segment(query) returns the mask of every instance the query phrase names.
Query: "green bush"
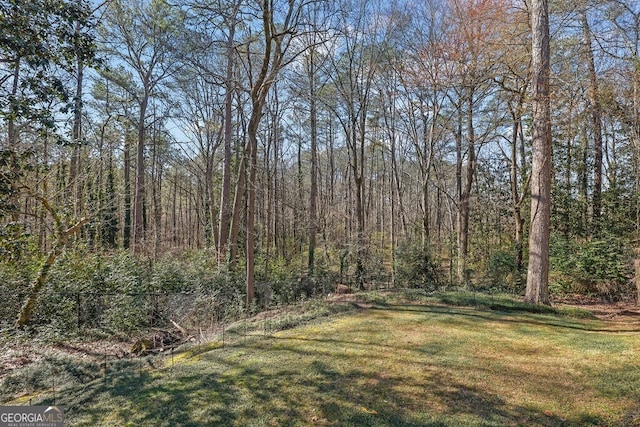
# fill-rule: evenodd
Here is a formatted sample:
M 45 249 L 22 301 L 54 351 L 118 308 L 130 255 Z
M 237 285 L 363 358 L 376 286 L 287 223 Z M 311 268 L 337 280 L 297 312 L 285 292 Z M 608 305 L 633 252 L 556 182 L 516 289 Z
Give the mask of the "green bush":
M 602 298 L 611 301 L 620 300 L 632 295 L 634 291 L 630 280 L 633 276 L 632 261 L 632 250 L 628 242 L 617 236 L 606 235 L 600 238 L 584 242 L 572 241 L 556 236 L 552 239 L 551 250 L 552 276 L 554 280 L 550 288 L 556 292 L 573 293 L 578 293 Z
M 484 267 L 485 271 L 482 280 L 485 284 L 485 288 L 494 291 L 513 293 L 520 293 L 524 287 L 523 283 L 524 281 L 523 274 L 517 270 L 515 255 L 513 251 L 499 250 L 492 253 L 488 259 Z
M 241 318 L 247 315 L 244 270 L 240 267 L 233 271 L 221 268 L 210 251 L 197 251 L 164 257 L 154 260 L 135 256 L 124 250 L 108 253 L 96 251 L 77 243 L 61 255 L 51 269 L 30 321 L 30 326 L 48 338 L 57 339 L 65 336 L 90 333 L 131 334 L 149 327 L 171 327 L 172 320 L 188 328 L 215 327 L 216 323 Z M 300 259 L 293 266 L 283 259 L 269 263 L 268 275 L 258 267 L 257 281 L 268 278 L 271 294 L 270 305 L 285 304 L 333 292 L 338 275 L 329 271 L 319 262 L 313 277 L 305 274 Z M 31 264 L 0 261 L 0 290 L 7 295 L 0 309 L 0 320 L 2 328 L 9 328 L 14 321 L 35 277 L 41 266 L 41 260 L 35 258 Z M 260 298 L 250 311 L 261 309 L 264 296 L 256 295 Z M 261 262 L 260 267 L 267 265 Z
M 396 280 L 410 288 L 423 288 L 431 290 L 435 290 L 443 283 L 441 271 L 436 261 L 428 249 L 421 246 L 405 242 L 398 246 L 395 255 L 395 264 Z
M 3 300 L 0 306 L 0 329 L 9 328 L 16 319 L 18 313 L 26 297 L 31 282 L 37 271 L 38 264 L 34 262 L 21 264 L 10 262 L 0 262 L 0 290 Z
M 212 328 L 219 322 L 239 319 L 263 307 L 264 295 L 256 301 L 255 306 L 247 310 L 244 271 L 240 266 L 232 271 L 219 266 L 210 251 L 197 251 L 153 259 L 135 256 L 124 250 L 108 253 L 96 251 L 77 243 L 72 247 L 67 248 L 52 267 L 36 304 L 29 326 L 48 339 L 58 339 L 65 336 L 95 334 L 133 334 L 150 327 L 172 327 L 171 320 L 189 329 Z M 270 262 L 268 274 L 263 271 L 266 262 L 259 266 L 256 279 L 261 283 L 267 277 L 271 294 L 270 305 L 285 304 L 325 294 L 334 290 L 339 276 L 320 262 L 311 277 L 307 275 L 300 260 L 295 261 L 293 266 L 283 259 Z M 5 303 L 0 306 L 0 326 L 9 328 L 14 321 L 35 277 L 40 269 L 42 261 L 34 258 L 32 263 L 16 263 L 0 260 L 0 290 L 6 294 Z

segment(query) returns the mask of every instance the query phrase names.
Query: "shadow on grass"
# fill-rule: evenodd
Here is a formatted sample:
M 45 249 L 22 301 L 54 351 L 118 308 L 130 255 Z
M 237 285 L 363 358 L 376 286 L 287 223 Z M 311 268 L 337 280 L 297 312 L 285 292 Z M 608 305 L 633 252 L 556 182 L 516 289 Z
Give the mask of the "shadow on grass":
M 595 327 L 600 322 L 594 321 L 582 321 L 568 317 L 559 317 L 550 312 L 533 313 L 525 307 L 521 308 L 517 307 L 500 309 L 501 305 L 497 304 L 493 306 L 495 308 L 477 309 L 471 307 L 425 304 L 392 304 L 387 303 L 374 305 L 372 309 L 393 311 L 418 312 L 437 314 L 442 314 L 465 318 L 471 318 L 480 319 L 486 321 L 495 321 L 518 324 L 527 324 L 537 326 L 546 326 L 592 332 L 617 333 L 627 333 L 640 332 L 640 329 L 618 329 Z M 515 318 L 511 316 L 514 312 L 519 315 Z
M 494 426 L 574 426 L 603 425 L 604 420 L 585 414 L 574 420 L 568 420 L 551 413 L 547 415 L 535 408 L 509 405 L 499 396 L 476 387 L 470 387 L 457 382 L 445 374 L 435 373 L 425 379 L 411 379 L 401 376 L 391 376 L 380 373 L 372 373 L 359 369 L 353 369 L 346 372 L 337 371 L 328 363 L 316 361 L 312 364 L 318 375 L 314 379 L 305 384 L 318 397 L 323 419 L 331 425 L 348 426 L 458 426 L 471 425 Z
M 121 376 L 108 382 L 99 381 L 77 393 L 58 400 L 58 404 L 65 408 L 70 425 L 101 426 L 192 426 L 269 425 L 268 420 L 280 420 L 276 425 L 297 425 L 302 416 L 296 408 L 295 396 L 283 397 L 280 388 L 296 372 L 283 372 L 277 376 L 255 369 L 243 367 L 239 365 L 231 376 L 220 372 L 188 373 L 168 370 L 162 371 L 162 377 L 144 372 L 140 375 Z M 273 404 L 275 399 L 279 400 L 280 404 Z
M 446 350 L 437 342 L 433 346 L 415 345 L 406 342 L 393 345 L 367 340 L 347 340 L 322 336 L 317 338 L 301 337 L 272 337 L 265 339 L 252 338 L 228 348 L 215 348 L 175 367 L 151 371 L 132 368 L 102 380 L 96 380 L 59 398 L 57 403 L 67 409 L 70 425 L 193 426 L 273 425 L 282 426 L 326 425 L 341 426 L 568 426 L 611 425 L 594 414 L 580 413 L 573 419 L 564 419 L 553 413 L 543 413 L 540 408 L 510 404 L 502 397 L 478 385 L 463 384 L 429 359 L 429 355 Z M 485 313 L 457 308 L 426 305 L 388 305 L 374 308 L 378 312 L 404 311 L 467 317 L 476 320 L 549 324 L 549 319 L 513 319 L 499 313 Z M 424 374 L 413 376 L 394 366 L 386 371 L 368 366 L 367 353 L 384 360 L 379 366 L 395 361 L 387 355 L 402 351 L 415 353 L 413 363 L 419 362 Z M 359 323 L 361 335 L 371 338 L 380 332 L 374 324 Z M 554 326 L 590 330 L 582 325 L 561 323 Z

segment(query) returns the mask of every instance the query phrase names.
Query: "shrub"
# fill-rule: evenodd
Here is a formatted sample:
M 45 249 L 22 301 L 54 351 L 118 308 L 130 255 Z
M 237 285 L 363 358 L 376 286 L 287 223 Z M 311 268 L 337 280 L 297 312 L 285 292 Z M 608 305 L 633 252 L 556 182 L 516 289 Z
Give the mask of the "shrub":
M 443 281 L 441 272 L 437 263 L 428 248 L 406 242 L 396 248 L 395 259 L 395 264 L 396 278 L 399 282 L 407 284 L 407 287 L 422 288 L 433 290 L 438 288 Z
M 483 278 L 488 288 L 493 291 L 513 293 L 518 293 L 522 291 L 523 287 L 523 274 L 518 271 L 515 259 L 515 255 L 513 251 L 498 250 L 492 253 L 487 261 Z
M 34 262 L 21 264 L 10 262 L 0 262 L 0 292 L 3 299 L 0 305 L 0 329 L 8 328 L 13 324 L 28 292 L 32 278 L 36 274 L 38 265 Z
M 616 236 L 606 235 L 600 238 L 581 243 L 560 238 L 556 236 L 552 241 L 551 252 L 551 258 L 554 276 L 556 279 L 552 286 L 554 290 L 561 292 L 579 293 L 603 298 L 609 301 L 615 301 L 631 296 L 634 291 L 630 281 L 633 274 L 631 259 L 633 255 L 629 244 L 623 239 Z

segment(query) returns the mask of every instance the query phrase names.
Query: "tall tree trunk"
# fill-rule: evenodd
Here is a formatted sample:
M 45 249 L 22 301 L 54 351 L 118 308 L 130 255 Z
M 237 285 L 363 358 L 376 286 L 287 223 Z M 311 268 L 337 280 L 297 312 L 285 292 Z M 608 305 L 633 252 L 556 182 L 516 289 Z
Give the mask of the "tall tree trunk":
M 295 199 L 293 206 L 294 210 L 293 215 L 294 218 L 299 218 L 304 217 L 305 199 L 304 179 L 302 155 L 303 153 L 302 138 L 297 138 L 297 154 L 296 158 L 297 178 L 297 196 Z M 293 233 L 294 251 L 298 252 L 300 246 L 304 238 L 308 238 L 306 226 L 304 232 L 302 224 L 300 226 L 298 221 L 294 221 L 293 228 Z
M 406 226 L 403 200 L 401 188 L 400 173 L 397 158 L 396 110 L 395 106 L 396 100 L 395 90 L 389 90 L 389 106 L 388 113 L 384 114 L 385 126 L 390 144 L 390 150 L 391 170 L 389 175 L 390 209 L 390 247 L 391 269 L 390 286 L 395 288 L 396 280 L 397 267 L 396 258 L 396 250 L 399 232 L 398 218 L 402 226 L 402 230 L 406 235 Z M 396 208 L 396 201 L 398 205 Z
M 244 157 L 249 156 L 247 163 L 248 171 L 247 181 L 246 256 L 246 279 L 247 307 L 251 304 L 255 297 L 255 212 L 257 153 L 257 133 L 263 113 L 266 97 L 281 67 L 284 54 L 282 43 L 282 38 L 294 27 L 289 27 L 294 10 L 294 0 L 289 1 L 288 5 L 289 9 L 284 22 L 285 32 L 277 34 L 273 33 L 276 27 L 273 12 L 273 3 L 268 0 L 263 0 L 261 4 L 265 48 L 259 73 L 251 83 L 251 98 L 252 106 L 248 129 L 247 151 Z
M 397 144 L 395 132 L 391 140 L 391 157 L 393 181 L 393 185 L 392 192 L 395 192 L 398 203 L 402 234 L 407 235 L 407 224 L 405 211 L 404 198 L 402 192 L 402 181 L 400 178 L 401 172 L 398 163 Z M 394 215 L 393 221 L 396 220 Z
M 73 145 L 69 171 L 69 181 L 67 189 L 67 198 L 69 206 L 73 206 L 73 212 L 75 216 L 79 215 L 81 200 L 81 185 L 79 181 L 80 162 L 80 158 L 82 142 L 82 109 L 83 75 L 84 66 L 81 58 L 77 59 L 77 77 L 76 92 L 74 100 L 74 114 L 72 135 Z
M 311 165 L 309 213 L 308 246 L 308 274 L 313 276 L 315 265 L 315 255 L 317 231 L 317 209 L 318 187 L 318 167 L 317 144 L 318 140 L 317 129 L 317 114 L 316 91 L 315 83 L 316 79 L 315 56 L 315 49 L 312 48 L 309 55 L 308 69 L 309 83 L 310 131 L 311 143 L 310 149 L 311 153 Z
M 124 170 L 124 214 L 123 237 L 123 246 L 126 250 L 130 248 L 131 240 L 131 163 L 131 153 L 130 155 L 132 139 L 130 130 L 126 128 L 125 132 L 125 136 L 123 152 L 124 164 L 123 166 Z
M 439 107 L 434 100 L 431 123 L 429 124 L 425 113 L 423 120 L 423 145 L 420 164 L 422 184 L 423 224 L 423 229 L 422 244 L 425 251 L 429 248 L 431 240 L 430 214 L 429 185 L 431 179 L 432 165 L 435 154 L 435 133 L 436 119 L 439 114 Z
M 136 163 L 136 176 L 134 196 L 133 234 L 133 244 L 132 248 L 134 253 L 139 252 L 142 244 L 144 231 L 144 214 L 143 214 L 145 194 L 145 168 L 144 151 L 146 132 L 145 119 L 149 96 L 148 92 L 145 88 L 145 94 L 140 104 L 140 108 L 138 121 L 137 132 L 138 140 L 137 140 Z
M 568 136 L 566 143 L 566 160 L 563 181 L 564 189 L 569 196 L 572 187 L 573 167 L 575 153 L 574 152 L 575 135 L 574 126 L 574 100 L 570 98 L 567 108 L 567 132 Z M 567 201 L 561 217 L 561 230 L 565 238 L 569 239 L 571 233 L 574 227 L 570 218 L 575 214 Z
M 233 267 L 235 265 L 237 256 L 237 248 L 240 226 L 242 218 L 243 207 L 245 206 L 245 190 L 247 154 L 245 153 L 242 158 L 240 164 L 235 188 L 233 210 L 231 220 L 228 244 L 229 258 L 230 265 Z
M 269 282 L 269 268 L 271 261 L 272 252 L 275 232 L 274 225 L 274 212 L 277 195 L 274 184 L 275 177 L 277 173 L 277 166 L 278 158 L 274 155 L 272 158 L 272 151 L 277 154 L 278 136 L 278 113 L 269 115 L 272 122 L 266 140 L 266 146 L 263 161 L 264 181 L 262 186 L 264 190 L 262 199 L 263 205 L 261 209 L 264 217 L 264 245 L 264 281 Z
M 458 106 L 457 127 L 455 132 L 456 154 L 456 169 L 455 178 L 457 202 L 456 219 L 456 239 L 458 255 L 457 256 L 457 270 L 456 274 L 458 282 L 462 283 L 464 276 L 464 266 L 461 259 L 461 234 L 461 213 L 463 197 L 462 176 L 463 168 L 462 145 L 462 112 L 459 105 Z
M 422 247 L 424 250 L 428 250 L 430 239 L 431 239 L 430 232 L 430 217 L 429 184 L 429 173 L 430 172 L 423 170 L 421 180 L 422 180 L 421 185 L 422 213 Z
M 512 143 L 511 148 L 511 161 L 510 167 L 512 195 L 514 230 L 515 254 L 514 260 L 515 260 L 516 271 L 521 274 L 523 266 L 523 237 L 524 219 L 521 210 L 523 198 L 520 198 L 518 172 L 518 163 L 517 148 L 520 131 L 520 117 L 514 115 Z
M 249 307 L 255 298 L 255 210 L 256 190 L 257 184 L 256 180 L 257 160 L 257 131 L 261 114 L 253 116 L 248 129 L 248 141 L 247 152 L 249 169 L 248 173 L 247 192 L 246 227 L 246 285 L 247 307 Z
M 214 201 L 215 200 L 213 180 L 214 182 L 214 158 L 213 153 L 206 158 L 205 175 L 205 213 L 206 235 L 205 244 L 210 247 L 212 246 L 216 249 L 216 253 L 219 253 L 219 228 Z
M 366 114 L 362 114 L 359 121 L 359 131 L 356 135 L 354 125 L 354 154 L 357 153 L 354 159 L 354 178 L 356 202 L 357 234 L 356 267 L 356 284 L 359 290 L 364 290 L 364 258 L 366 241 L 365 236 L 365 212 L 364 189 L 364 166 L 365 160 L 364 156 L 365 148 L 365 134 Z
M 580 208 L 580 220 L 581 234 L 584 234 L 588 227 L 589 219 L 589 197 L 588 193 L 589 189 L 589 167 L 588 163 L 589 153 L 589 149 L 588 136 L 586 127 L 582 127 L 581 131 L 582 135 L 582 141 L 579 154 L 581 157 L 578 162 L 577 169 L 577 173 L 579 181 L 578 189 L 579 197 L 581 203 Z
M 550 304 L 548 287 L 549 271 L 550 202 L 551 190 L 551 123 L 549 91 L 550 58 L 548 6 L 547 0 L 531 0 L 532 55 L 532 81 L 533 97 L 532 101 L 533 111 L 532 136 L 531 221 L 529 240 L 529 260 L 526 291 L 524 300 L 529 303 L 536 304 Z
M 174 247 L 177 247 L 179 243 L 178 240 L 178 230 L 177 230 L 179 222 L 178 212 L 178 173 L 176 170 L 174 177 L 172 192 L 172 226 L 170 227 L 172 231 L 171 240 Z
M 161 249 L 161 227 L 162 205 L 161 201 L 162 187 L 162 165 L 159 158 L 158 149 L 158 140 L 156 127 L 154 124 L 152 139 L 152 148 L 151 169 L 152 173 L 151 177 L 152 181 L 151 183 L 153 214 L 153 250 L 154 260 L 158 256 Z M 154 123 L 156 115 L 155 106 L 154 106 Z
M 465 168 L 463 164 L 462 143 L 463 143 L 462 124 L 462 118 L 463 112 L 462 105 L 460 105 L 456 138 L 456 151 L 457 155 L 456 170 L 456 183 L 458 198 L 458 203 L 456 219 L 456 231 L 458 252 L 457 253 L 457 279 L 460 284 L 467 284 L 469 279 L 467 268 L 468 238 L 470 207 L 470 191 L 473 178 L 473 171 L 475 159 L 473 143 L 471 109 L 467 113 L 467 122 L 469 135 L 467 137 L 467 163 Z
M 220 211 L 218 243 L 218 263 L 224 262 L 227 258 L 227 252 L 230 238 L 229 233 L 231 217 L 231 162 L 232 152 L 231 148 L 232 142 L 232 112 L 234 83 L 233 79 L 234 67 L 234 54 L 235 56 L 234 44 L 236 19 L 235 14 L 231 18 L 231 22 L 229 26 L 229 33 L 227 41 L 226 52 L 225 96 L 224 117 L 224 146 L 222 180 Z
M 106 198 L 104 218 L 103 241 L 107 246 L 109 248 L 116 248 L 117 222 L 117 210 L 115 184 L 115 174 L 113 162 L 113 151 L 111 147 L 109 150 L 108 167 L 106 190 Z
M 515 267 L 519 278 L 523 271 L 524 259 L 524 224 L 525 220 L 522 214 L 522 205 L 528 192 L 529 178 L 526 174 L 525 160 L 524 155 L 520 157 L 523 166 L 519 168 L 519 160 L 520 150 L 524 145 L 524 136 L 522 130 L 522 114 L 526 93 L 526 88 L 524 88 L 518 95 L 517 104 L 515 106 L 510 105 L 510 110 L 512 122 L 512 133 L 510 159 L 509 158 L 513 218 L 514 226 L 514 248 L 515 252 L 514 257 Z
M 464 278 L 463 283 L 467 284 L 470 280 L 469 273 L 467 268 L 469 247 L 469 226 L 471 206 L 471 194 L 474 178 L 476 166 L 475 127 L 474 129 L 473 114 L 474 113 L 473 100 L 474 96 L 473 89 L 471 89 L 467 99 L 467 150 L 468 152 L 467 165 L 464 184 L 462 227 L 461 243 L 464 271 Z
M 309 238 L 308 261 L 308 269 L 309 275 L 313 275 L 315 266 L 315 254 L 317 231 L 317 200 L 318 196 L 317 173 L 317 134 L 315 112 L 315 104 L 312 108 L 312 122 L 311 126 L 312 130 L 311 139 L 311 176 L 310 199 L 309 224 Z
M 635 228 L 636 238 L 634 251 L 635 257 L 634 261 L 635 273 L 634 280 L 637 292 L 636 299 L 636 305 L 640 307 L 640 201 L 637 195 L 640 194 L 640 175 L 638 172 L 640 164 L 640 58 L 636 55 L 633 61 L 633 108 L 630 119 L 631 121 L 631 132 L 633 136 L 634 150 L 635 182 L 636 205 L 635 206 Z
M 598 230 L 599 226 L 598 222 L 601 215 L 602 172 L 603 154 L 603 149 L 601 107 L 599 99 L 599 88 L 596 71 L 591 39 L 591 32 L 587 15 L 587 2 L 584 0 L 581 12 L 581 18 L 583 30 L 584 44 L 589 80 L 589 85 L 588 96 L 589 100 L 594 143 L 594 162 L 592 216 L 595 223 L 591 230 Z
M 275 195 L 282 194 L 282 181 L 279 175 L 280 172 L 278 168 L 280 156 L 280 146 L 276 138 L 273 141 L 272 157 L 273 165 L 273 179 L 271 184 L 273 193 L 272 208 L 272 221 L 271 226 L 272 242 L 276 255 L 280 251 L 282 258 L 284 258 L 286 254 L 286 238 L 283 238 L 284 232 L 280 232 L 285 223 L 284 218 L 285 201 Z

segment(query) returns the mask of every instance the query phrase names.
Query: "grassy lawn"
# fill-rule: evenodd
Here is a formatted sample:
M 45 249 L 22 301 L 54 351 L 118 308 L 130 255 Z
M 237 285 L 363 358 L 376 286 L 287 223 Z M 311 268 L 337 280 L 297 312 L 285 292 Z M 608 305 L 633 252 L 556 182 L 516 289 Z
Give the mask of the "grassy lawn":
M 222 348 L 218 342 L 178 354 L 159 369 L 132 368 L 107 380 L 100 379 L 59 393 L 57 403 L 66 409 L 69 425 L 100 426 L 206 426 L 296 426 L 313 425 L 364 426 L 640 426 L 640 331 L 633 326 L 577 317 L 576 313 L 534 312 L 507 298 L 489 301 L 468 300 L 451 297 L 410 301 L 369 296 L 370 305 L 270 334 L 256 329 L 255 334 Z

